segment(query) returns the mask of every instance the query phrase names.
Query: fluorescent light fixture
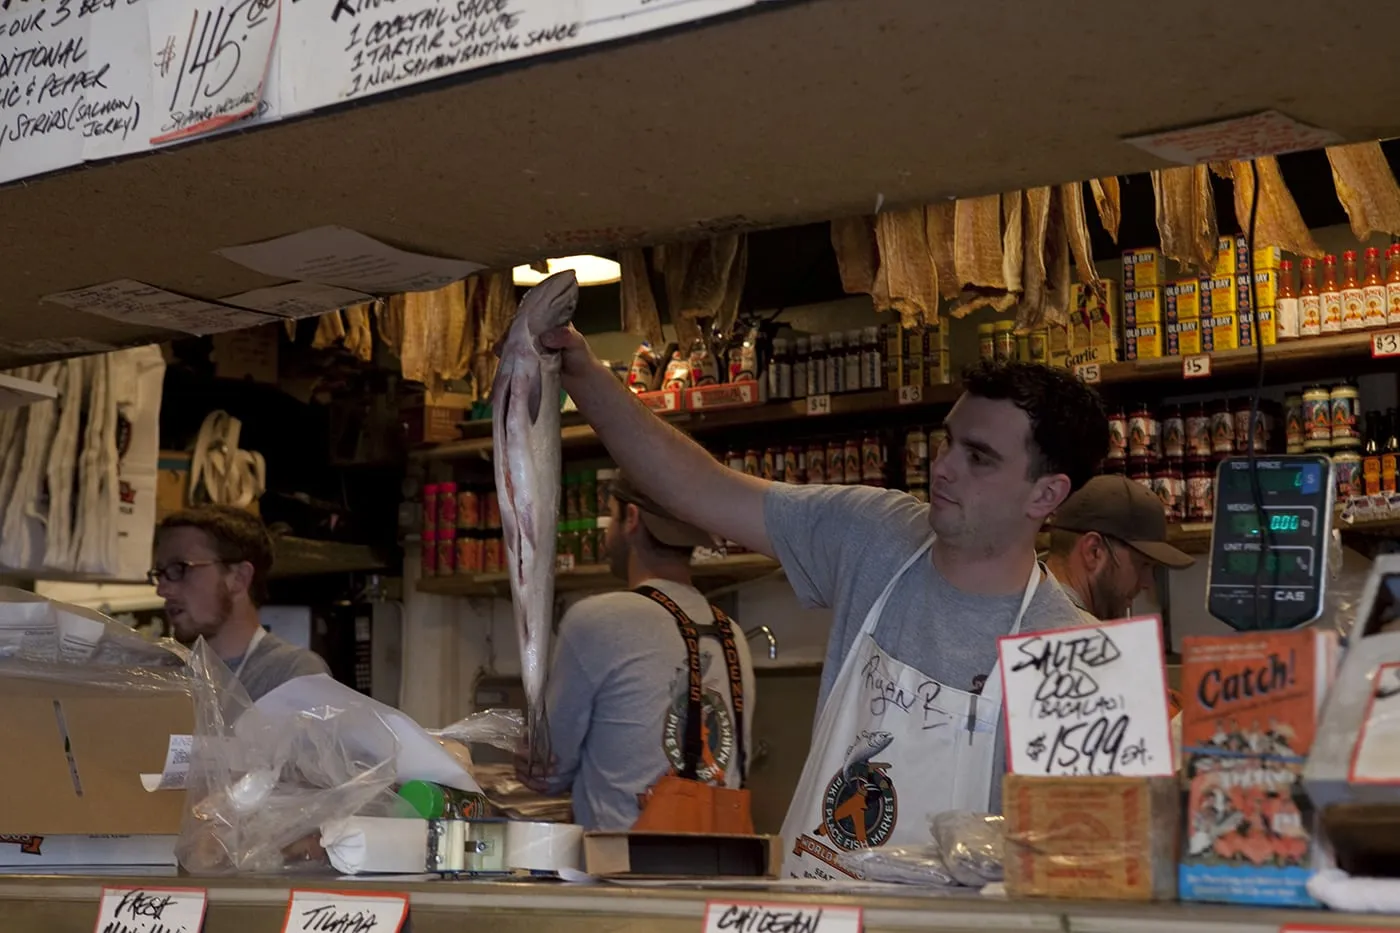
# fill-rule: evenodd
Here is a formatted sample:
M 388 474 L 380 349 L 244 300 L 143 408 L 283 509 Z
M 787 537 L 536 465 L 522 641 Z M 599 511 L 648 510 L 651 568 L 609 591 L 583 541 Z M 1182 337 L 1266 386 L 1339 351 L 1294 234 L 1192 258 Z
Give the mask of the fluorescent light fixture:
M 549 273 L 542 273 L 528 265 L 520 265 L 513 269 L 513 281 L 517 286 L 534 286 L 552 274 L 571 269 L 575 272 L 580 286 L 612 284 L 620 281 L 620 266 L 617 262 L 594 255 L 579 255 L 546 260 Z

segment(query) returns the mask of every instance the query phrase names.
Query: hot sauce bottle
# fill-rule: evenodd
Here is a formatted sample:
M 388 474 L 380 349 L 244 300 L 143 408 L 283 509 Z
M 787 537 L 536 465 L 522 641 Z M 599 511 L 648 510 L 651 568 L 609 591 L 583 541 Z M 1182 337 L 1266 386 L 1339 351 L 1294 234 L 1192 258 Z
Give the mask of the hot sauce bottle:
M 1366 325 L 1365 299 L 1358 276 L 1356 251 L 1347 249 L 1343 254 L 1342 313 L 1342 331 L 1363 330 Z
M 1323 279 L 1321 290 L 1321 334 L 1339 334 L 1342 330 L 1342 295 L 1337 282 L 1336 255 L 1326 254 L 1324 258 Z
M 1301 336 L 1301 326 L 1299 301 L 1294 291 L 1292 277 L 1292 263 L 1288 260 L 1281 260 L 1278 276 L 1278 287 L 1276 297 L 1276 341 L 1294 340 Z
M 1387 249 L 1388 272 L 1386 289 L 1387 299 L 1387 326 L 1393 326 L 1400 325 L 1400 244 L 1394 244 Z
M 1365 275 L 1363 283 L 1364 311 L 1365 316 L 1364 325 L 1367 329 L 1384 327 L 1387 322 L 1387 290 L 1381 276 L 1379 248 L 1371 247 L 1365 250 Z
M 1316 281 L 1315 261 L 1311 258 L 1304 257 L 1301 264 L 1301 283 L 1298 301 L 1299 305 L 1300 337 L 1311 337 L 1320 335 L 1322 317 L 1320 296 Z

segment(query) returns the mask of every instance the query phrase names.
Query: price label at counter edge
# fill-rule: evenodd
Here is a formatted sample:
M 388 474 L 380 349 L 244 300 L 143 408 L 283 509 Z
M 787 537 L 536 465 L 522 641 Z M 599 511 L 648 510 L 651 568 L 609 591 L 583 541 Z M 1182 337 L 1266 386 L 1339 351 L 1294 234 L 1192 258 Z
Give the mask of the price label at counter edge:
M 1182 364 L 1182 374 L 1184 379 L 1204 378 L 1211 375 L 1211 358 L 1209 354 L 1201 353 L 1183 357 Z
M 408 895 L 403 893 L 294 889 L 290 892 L 282 933 L 314 933 L 319 930 L 353 931 L 373 929 L 373 933 L 400 933 L 407 919 L 409 906 Z M 348 918 L 363 918 L 359 924 Z M 306 908 L 298 914 L 298 907 Z
M 1382 358 L 1400 356 L 1400 328 L 1373 332 L 1371 339 L 1371 354 L 1373 358 Z
M 806 413 L 808 416 L 819 415 L 827 415 L 831 413 L 831 397 L 828 393 L 823 395 L 808 396 L 807 400 Z
M 703 933 L 728 933 L 734 931 L 774 929 L 804 930 L 808 933 L 861 933 L 863 926 L 863 908 L 844 906 L 838 907 L 798 903 L 718 901 L 709 901 L 706 905 Z
M 107 928 L 140 931 L 148 929 L 183 929 L 191 933 L 198 933 L 203 927 L 207 904 L 207 890 L 200 888 L 151 886 L 104 886 L 101 892 L 94 932 L 101 933 Z

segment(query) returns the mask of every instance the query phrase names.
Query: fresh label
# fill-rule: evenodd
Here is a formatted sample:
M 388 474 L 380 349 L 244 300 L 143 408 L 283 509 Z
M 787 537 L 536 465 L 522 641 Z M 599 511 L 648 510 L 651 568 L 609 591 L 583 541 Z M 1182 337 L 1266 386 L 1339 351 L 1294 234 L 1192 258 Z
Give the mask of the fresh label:
M 103 888 L 95 931 L 98 933 L 199 933 L 204 919 L 207 895 L 205 890 L 188 888 L 114 888 Z

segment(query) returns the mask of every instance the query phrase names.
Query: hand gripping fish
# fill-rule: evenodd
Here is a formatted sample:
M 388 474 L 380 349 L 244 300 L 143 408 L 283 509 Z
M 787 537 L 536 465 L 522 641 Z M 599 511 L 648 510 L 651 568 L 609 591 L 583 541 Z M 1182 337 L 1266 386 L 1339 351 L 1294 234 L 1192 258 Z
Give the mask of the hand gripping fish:
M 561 476 L 560 427 L 560 353 L 542 348 L 539 336 L 570 321 L 578 302 L 578 285 L 573 271 L 557 273 L 531 289 L 523 298 L 499 351 L 500 363 L 491 392 L 493 412 L 494 468 L 529 718 L 531 761 L 548 764 L 547 723 L 544 716 L 545 686 L 553 621 L 556 538 Z

